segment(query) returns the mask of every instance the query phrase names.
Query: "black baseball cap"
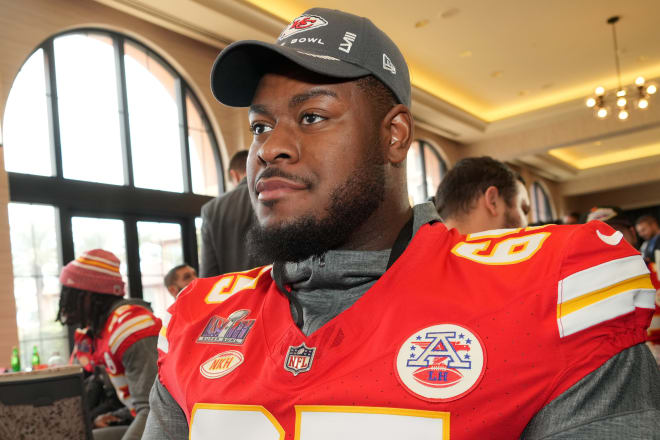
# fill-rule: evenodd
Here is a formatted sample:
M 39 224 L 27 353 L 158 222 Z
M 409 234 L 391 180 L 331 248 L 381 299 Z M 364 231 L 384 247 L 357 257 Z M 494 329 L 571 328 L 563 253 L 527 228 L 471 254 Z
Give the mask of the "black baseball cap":
M 213 66 L 211 73 L 211 88 L 215 98 L 227 106 L 246 107 L 250 105 L 261 77 L 270 71 L 272 64 L 283 58 L 307 70 L 330 77 L 348 80 L 373 75 L 388 87 L 402 104 L 411 107 L 411 88 L 408 68 L 403 55 L 391 39 L 368 19 L 340 11 L 322 8 L 312 8 L 293 20 L 282 32 L 274 44 L 253 40 L 245 40 L 232 43 L 220 53 Z

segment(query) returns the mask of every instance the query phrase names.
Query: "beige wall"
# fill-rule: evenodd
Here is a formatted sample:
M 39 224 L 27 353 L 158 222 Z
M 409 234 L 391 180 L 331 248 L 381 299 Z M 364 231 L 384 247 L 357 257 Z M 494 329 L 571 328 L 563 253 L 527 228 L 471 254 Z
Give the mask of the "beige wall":
M 463 148 L 460 144 L 419 127 L 415 127 L 414 135 L 414 139 L 420 139 L 428 142 L 436 148 L 440 152 L 447 165 L 450 169 L 454 163 L 462 158 Z

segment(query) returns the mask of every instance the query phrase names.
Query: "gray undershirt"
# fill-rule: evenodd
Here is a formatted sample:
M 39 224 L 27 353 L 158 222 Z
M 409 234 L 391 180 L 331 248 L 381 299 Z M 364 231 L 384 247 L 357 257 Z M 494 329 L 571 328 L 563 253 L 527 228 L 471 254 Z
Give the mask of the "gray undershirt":
M 553 440 L 582 439 L 589 440 L 629 439 L 634 440 L 660 439 L 660 376 L 650 353 L 643 343 L 616 355 L 596 371 L 588 375 L 541 410 L 531 421 L 521 437 L 526 440 L 536 439 Z M 390 249 L 381 251 L 328 251 L 321 257 L 311 257 L 299 263 L 286 263 L 283 267 L 283 282 L 290 286 L 303 311 L 303 333 L 309 335 L 352 305 L 378 280 L 386 270 Z M 160 382 L 156 380 L 150 396 L 151 409 L 143 440 L 184 439 L 189 435 L 185 414 Z M 424 224 L 439 218 L 432 203 L 415 205 L 413 212 L 413 235 Z M 621 405 L 607 405 L 612 401 L 620 401 Z M 295 309 L 292 305 L 292 317 L 296 318 Z M 623 393 L 629 398 L 620 399 Z
M 320 256 L 313 256 L 297 263 L 286 263 L 283 267 L 283 282 L 292 288 L 291 293 L 302 306 L 303 316 L 303 324 L 301 331 L 308 336 L 354 304 L 386 271 L 391 249 L 377 251 L 361 251 L 331 250 Z M 429 203 L 416 205 L 413 209 L 413 236 L 423 224 L 440 219 L 433 205 Z M 291 304 L 292 318 L 297 319 L 296 308 Z M 276 265 L 273 270 L 278 270 Z

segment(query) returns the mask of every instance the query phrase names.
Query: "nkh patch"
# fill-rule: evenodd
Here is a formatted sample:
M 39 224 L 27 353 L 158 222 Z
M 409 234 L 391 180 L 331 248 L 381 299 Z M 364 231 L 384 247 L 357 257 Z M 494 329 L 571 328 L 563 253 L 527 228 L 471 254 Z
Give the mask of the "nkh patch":
M 486 353 L 482 342 L 476 333 L 456 324 L 438 324 L 419 330 L 405 340 L 394 359 L 397 378 L 406 390 L 418 398 L 429 401 L 451 401 L 462 397 L 474 389 L 480 381 L 484 373 L 486 364 Z
M 251 311 L 246 309 L 242 309 L 233 312 L 226 318 L 218 316 L 211 317 L 204 329 L 198 338 L 196 343 L 219 344 L 242 345 L 255 322 L 255 319 L 244 319 Z
M 284 369 L 290 372 L 295 376 L 301 373 L 309 371 L 311 368 L 316 348 L 314 347 L 311 348 L 306 346 L 304 342 L 298 346 L 290 346 L 284 361 Z
M 205 377 L 209 379 L 214 379 L 222 377 L 228 374 L 238 367 L 239 365 L 243 363 L 244 358 L 241 352 L 230 350 L 215 355 L 200 365 L 200 373 Z

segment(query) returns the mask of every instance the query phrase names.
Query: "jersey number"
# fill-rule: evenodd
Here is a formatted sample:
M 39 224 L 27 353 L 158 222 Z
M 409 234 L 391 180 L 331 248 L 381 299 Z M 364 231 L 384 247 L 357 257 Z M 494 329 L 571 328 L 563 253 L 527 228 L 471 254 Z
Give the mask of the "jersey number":
M 236 293 L 242 290 L 254 288 L 259 278 L 270 266 L 266 266 L 254 277 L 245 275 L 244 273 L 234 273 L 226 275 L 219 279 L 213 286 L 209 292 L 205 300 L 207 304 L 218 303 L 223 302 Z
M 382 440 L 398 440 L 406 438 L 413 438 L 417 440 L 449 440 L 449 413 L 443 412 L 376 407 L 329 406 L 296 406 L 295 440 L 334 440 L 344 438 L 372 438 Z M 270 440 L 284 440 L 285 431 L 275 417 L 261 405 L 230 405 L 197 403 L 194 407 L 191 415 L 190 440 L 207 440 L 217 438 L 221 432 L 223 438 L 232 438 Z
M 494 245 L 490 251 L 487 250 L 491 247 L 491 240 L 481 241 L 476 243 L 468 242 L 461 242 L 454 246 L 451 252 L 460 257 L 468 259 L 478 263 L 490 265 L 507 265 L 516 264 L 530 259 L 541 247 L 543 243 L 550 234 L 547 231 L 533 234 L 509 238 L 500 241 Z M 510 233 L 519 232 L 515 230 Z

